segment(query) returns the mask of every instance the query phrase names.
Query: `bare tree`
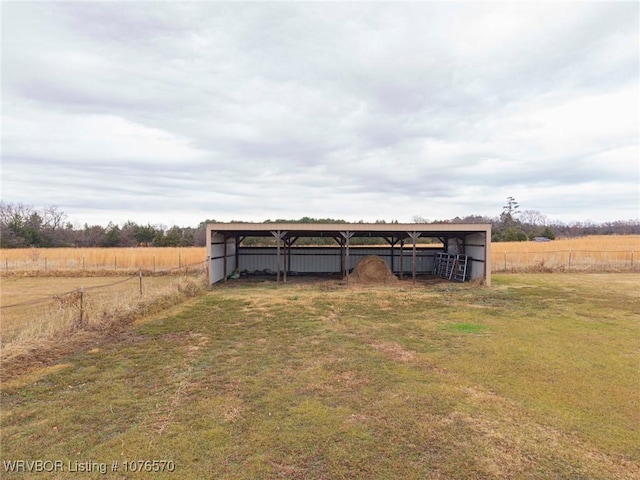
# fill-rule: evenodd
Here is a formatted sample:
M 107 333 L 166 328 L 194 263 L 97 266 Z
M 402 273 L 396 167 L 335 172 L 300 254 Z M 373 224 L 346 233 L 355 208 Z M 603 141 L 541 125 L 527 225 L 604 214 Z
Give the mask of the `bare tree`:
M 525 210 L 521 212 L 519 219 L 523 224 L 527 224 L 533 226 L 546 226 L 548 223 L 548 219 L 546 216 L 535 210 Z

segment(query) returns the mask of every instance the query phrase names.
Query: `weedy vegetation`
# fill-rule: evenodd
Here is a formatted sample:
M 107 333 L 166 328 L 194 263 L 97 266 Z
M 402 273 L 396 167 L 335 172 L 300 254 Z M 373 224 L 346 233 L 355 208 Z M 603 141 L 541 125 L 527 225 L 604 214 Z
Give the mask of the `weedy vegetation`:
M 2 278 L 0 302 L 0 359 L 2 363 L 1 378 L 15 371 L 19 372 L 33 364 L 46 363 L 59 356 L 74 351 L 82 346 L 118 332 L 137 319 L 183 301 L 203 291 L 205 287 L 205 279 L 203 275 L 177 276 L 81 277 L 53 277 L 11 276 Z
M 353 479 L 546 478 L 633 479 L 640 477 L 640 437 L 638 365 L 640 358 L 640 279 L 634 274 L 495 274 L 493 288 L 454 283 L 347 287 L 339 283 L 288 283 L 276 288 L 273 282 L 227 282 L 170 310 L 137 320 L 130 328 L 41 368 L 6 377 L 1 392 L 2 459 L 40 459 L 108 462 L 138 459 L 172 460 L 177 468 L 171 473 L 136 474 L 139 478 L 232 479 L 279 478 Z M 66 478 L 67 473 L 50 473 L 47 478 Z M 86 473 L 83 478 L 105 478 L 99 473 Z

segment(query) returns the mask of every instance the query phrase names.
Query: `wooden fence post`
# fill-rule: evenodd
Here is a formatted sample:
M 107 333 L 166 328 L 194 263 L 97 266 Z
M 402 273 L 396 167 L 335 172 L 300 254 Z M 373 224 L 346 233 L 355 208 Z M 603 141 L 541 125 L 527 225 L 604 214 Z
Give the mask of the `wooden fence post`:
M 84 291 L 83 287 L 80 287 L 79 292 L 80 313 L 79 323 L 81 327 L 83 323 L 83 301 Z

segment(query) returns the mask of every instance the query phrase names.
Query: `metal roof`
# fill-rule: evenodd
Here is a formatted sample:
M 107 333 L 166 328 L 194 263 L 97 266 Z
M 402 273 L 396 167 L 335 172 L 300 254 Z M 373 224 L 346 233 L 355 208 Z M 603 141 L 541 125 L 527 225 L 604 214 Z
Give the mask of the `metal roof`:
M 350 232 L 355 237 L 369 236 L 382 237 L 401 237 L 408 236 L 409 232 L 418 232 L 426 236 L 435 237 L 453 237 L 463 234 L 469 234 L 481 232 L 491 234 L 491 224 L 434 223 L 334 223 L 330 224 L 314 223 L 220 223 L 212 222 L 207 224 L 208 231 L 241 236 L 271 236 L 273 231 L 287 232 L 287 236 L 296 236 L 303 237 L 340 236 L 342 232 Z

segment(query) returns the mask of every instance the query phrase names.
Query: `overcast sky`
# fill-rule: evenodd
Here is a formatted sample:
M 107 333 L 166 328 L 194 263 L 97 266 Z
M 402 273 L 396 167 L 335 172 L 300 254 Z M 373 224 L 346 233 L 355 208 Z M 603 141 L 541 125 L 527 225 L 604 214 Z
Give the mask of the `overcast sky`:
M 194 226 L 205 219 L 260 221 L 270 218 L 331 217 L 352 221 L 445 219 L 472 214 L 498 216 L 509 195 L 516 198 L 522 210 L 537 210 L 554 221 L 602 221 L 640 218 L 640 3 L 431 3 L 220 3 L 214 2 L 2 3 L 2 201 L 42 207 L 57 206 L 75 223 L 105 224 L 109 221 Z

